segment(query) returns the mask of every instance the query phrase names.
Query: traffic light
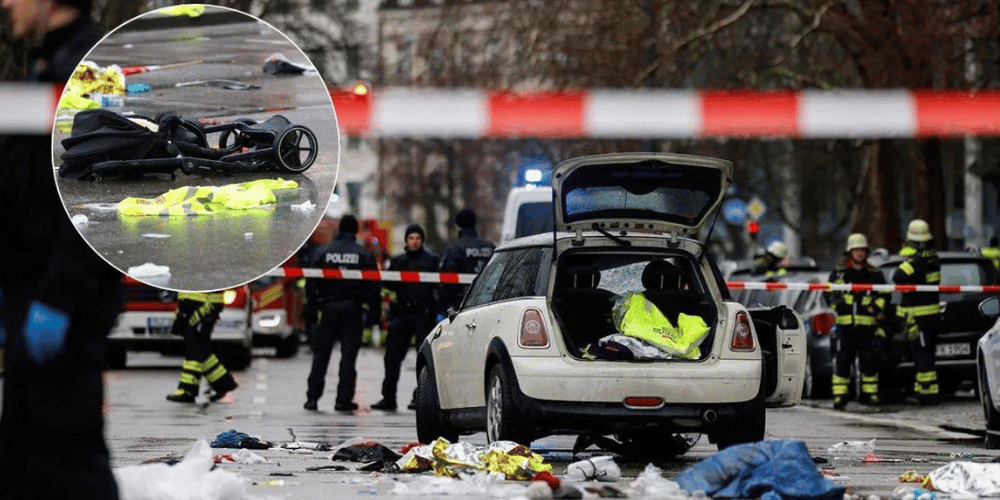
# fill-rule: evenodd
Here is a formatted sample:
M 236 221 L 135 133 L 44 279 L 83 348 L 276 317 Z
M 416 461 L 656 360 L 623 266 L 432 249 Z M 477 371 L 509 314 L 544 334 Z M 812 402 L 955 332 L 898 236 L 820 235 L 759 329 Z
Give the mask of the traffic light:
M 756 220 L 750 219 L 747 224 L 747 232 L 749 236 L 752 240 L 756 240 L 759 232 L 759 224 Z

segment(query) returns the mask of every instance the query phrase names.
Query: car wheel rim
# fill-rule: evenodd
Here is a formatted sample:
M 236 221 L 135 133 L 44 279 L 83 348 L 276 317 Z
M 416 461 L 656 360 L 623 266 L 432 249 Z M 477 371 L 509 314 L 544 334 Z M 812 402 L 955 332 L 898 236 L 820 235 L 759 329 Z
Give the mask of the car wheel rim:
M 500 433 L 502 404 L 501 397 L 501 388 L 499 378 L 494 378 L 490 387 L 487 418 L 487 428 L 488 440 L 491 442 L 497 441 Z

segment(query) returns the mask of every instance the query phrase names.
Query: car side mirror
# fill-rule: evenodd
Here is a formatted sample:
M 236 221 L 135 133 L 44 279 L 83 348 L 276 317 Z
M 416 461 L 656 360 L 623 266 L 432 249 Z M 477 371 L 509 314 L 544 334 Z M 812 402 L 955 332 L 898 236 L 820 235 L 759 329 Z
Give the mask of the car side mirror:
M 988 317 L 995 317 L 1000 316 L 1000 298 L 996 297 L 990 297 L 981 302 L 978 307 L 981 314 Z
M 449 307 L 447 310 L 447 316 L 449 320 L 449 322 L 454 321 L 454 320 L 458 313 L 459 312 L 454 309 L 454 307 Z

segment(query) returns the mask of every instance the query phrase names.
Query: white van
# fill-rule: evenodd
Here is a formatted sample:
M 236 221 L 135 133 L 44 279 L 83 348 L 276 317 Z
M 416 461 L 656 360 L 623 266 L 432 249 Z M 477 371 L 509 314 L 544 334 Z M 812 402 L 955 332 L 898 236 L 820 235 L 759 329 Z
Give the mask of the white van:
M 525 187 L 516 187 L 511 190 L 507 198 L 501 230 L 501 244 L 520 237 L 553 231 L 552 189 L 548 186 L 536 186 L 530 185 Z

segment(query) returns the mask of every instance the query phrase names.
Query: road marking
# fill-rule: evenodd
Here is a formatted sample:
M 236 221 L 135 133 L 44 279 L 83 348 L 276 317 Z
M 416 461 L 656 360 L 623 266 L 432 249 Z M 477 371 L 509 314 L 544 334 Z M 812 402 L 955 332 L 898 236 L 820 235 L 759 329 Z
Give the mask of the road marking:
M 852 420 L 857 422 L 870 423 L 874 422 L 882 425 L 894 427 L 905 428 L 919 432 L 930 434 L 947 439 L 967 439 L 972 436 L 967 433 L 961 433 L 943 430 L 940 426 L 927 424 L 911 419 L 903 418 L 900 413 L 888 414 L 862 414 L 847 412 L 825 408 L 799 405 L 798 408 L 808 411 L 819 412 L 835 415 L 843 419 Z

